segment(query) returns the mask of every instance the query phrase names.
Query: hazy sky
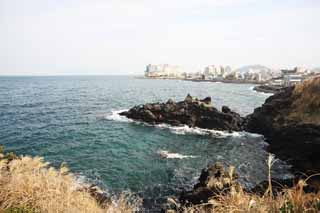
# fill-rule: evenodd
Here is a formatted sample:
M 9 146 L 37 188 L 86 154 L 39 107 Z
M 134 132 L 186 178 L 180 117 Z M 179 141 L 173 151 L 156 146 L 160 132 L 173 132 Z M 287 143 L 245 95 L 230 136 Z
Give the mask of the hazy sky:
M 24 75 L 28 74 L 43 75 L 78 74 L 142 74 L 147 63 L 166 63 L 180 65 L 189 70 L 198 69 L 210 64 L 230 65 L 234 68 L 249 64 L 262 64 L 273 68 L 290 67 L 296 65 L 310 67 L 320 67 L 320 0 L 0 0 L 0 75 Z

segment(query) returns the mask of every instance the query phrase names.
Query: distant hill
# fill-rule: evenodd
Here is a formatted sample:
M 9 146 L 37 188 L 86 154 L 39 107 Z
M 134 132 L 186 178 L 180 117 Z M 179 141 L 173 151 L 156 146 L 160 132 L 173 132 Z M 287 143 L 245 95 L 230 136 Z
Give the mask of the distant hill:
M 248 66 L 244 66 L 237 69 L 234 71 L 239 71 L 241 73 L 245 73 L 249 71 L 250 69 L 257 70 L 261 70 L 270 71 L 271 69 L 265 66 L 261 65 L 246 65 Z
M 313 72 L 320 73 L 320 67 L 312 69 Z

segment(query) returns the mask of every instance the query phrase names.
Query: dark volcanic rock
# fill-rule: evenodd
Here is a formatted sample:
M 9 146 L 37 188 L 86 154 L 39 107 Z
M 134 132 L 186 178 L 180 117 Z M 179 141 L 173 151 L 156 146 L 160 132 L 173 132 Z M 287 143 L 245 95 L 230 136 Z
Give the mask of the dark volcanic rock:
M 261 134 L 268 138 L 273 134 L 276 128 L 283 125 L 281 118 L 275 122 L 275 118 L 282 114 L 284 110 L 291 106 L 293 101 L 291 97 L 294 87 L 288 87 L 281 92 L 267 98 L 265 102 L 262 106 L 255 109 L 253 113 L 247 116 L 247 124 L 245 128 L 247 131 Z
M 294 171 L 298 172 L 302 172 L 308 174 L 314 174 L 320 172 L 320 126 L 312 124 L 302 124 L 298 125 L 292 125 L 277 129 L 273 133 L 268 139 L 270 146 L 268 147 L 269 151 L 275 153 L 279 157 L 287 161 L 294 166 Z
M 127 111 L 120 114 L 132 119 L 149 123 L 153 124 L 166 123 L 176 126 L 181 125 L 187 125 L 191 127 L 197 127 L 209 129 L 223 130 L 234 131 L 238 131 L 242 130 L 242 126 L 243 120 L 239 114 L 232 111 L 228 108 L 224 107 L 222 112 L 217 110 L 215 107 L 211 106 L 211 98 L 209 97 L 199 101 L 188 94 L 184 101 L 178 102 L 174 102 L 171 98 L 165 103 L 149 103 L 144 105 L 136 106 Z
M 289 162 L 293 167 L 294 172 L 302 172 L 308 174 L 312 174 L 320 172 L 320 86 L 320 78 L 305 82 L 300 86 L 285 88 L 280 92 L 268 98 L 262 106 L 255 109 L 253 114 L 247 116 L 245 128 L 246 131 L 261 134 L 265 136 L 269 145 L 268 149 L 278 157 Z
M 208 105 L 211 105 L 211 97 L 207 97 L 204 99 L 200 101 Z
M 258 85 L 260 86 L 255 86 L 253 89 L 256 91 L 266 93 L 275 93 L 280 92 L 283 88 L 282 86 L 270 85 Z
M 182 192 L 180 196 L 179 201 L 183 204 L 194 204 L 207 203 L 209 198 L 216 195 L 220 195 L 224 193 L 229 193 L 231 185 L 236 186 L 239 184 L 236 182 L 237 176 L 233 172 L 234 167 L 230 167 L 228 172 L 226 172 L 223 165 L 218 162 L 214 164 L 209 166 L 207 168 L 202 170 L 199 181 L 194 187 L 192 191 Z

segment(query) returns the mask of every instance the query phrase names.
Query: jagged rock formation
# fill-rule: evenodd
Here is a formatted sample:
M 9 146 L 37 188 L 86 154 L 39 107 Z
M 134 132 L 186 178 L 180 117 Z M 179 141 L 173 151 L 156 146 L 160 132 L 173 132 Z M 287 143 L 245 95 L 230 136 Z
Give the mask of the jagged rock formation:
M 192 191 L 182 192 L 180 196 L 179 200 L 183 205 L 207 203 L 209 198 L 216 195 L 220 195 L 224 193 L 230 193 L 230 186 L 236 186 L 238 185 L 237 181 L 238 175 L 234 174 L 234 167 L 229 167 L 229 171 L 225 171 L 224 167 L 221 163 L 217 162 L 218 163 L 213 164 L 202 170 L 198 183 L 194 187 Z
M 320 171 L 320 78 L 316 78 L 294 87 L 290 87 L 268 98 L 262 106 L 255 109 L 253 113 L 247 117 L 246 126 L 244 127 L 247 131 L 264 135 L 270 145 L 268 148 L 270 152 L 275 153 L 277 157 L 289 161 L 289 163 L 293 165 L 295 171 L 307 173 L 316 173 Z
M 179 102 L 174 102 L 171 98 L 165 103 L 150 103 L 143 105 L 136 106 L 127 111 L 120 114 L 132 119 L 149 123 L 153 124 L 166 123 L 176 126 L 183 125 L 187 125 L 191 127 L 196 127 L 208 129 L 223 130 L 234 131 L 238 131 L 242 130 L 242 126 L 243 120 L 239 114 L 230 110 L 227 106 L 223 106 L 221 111 L 217 110 L 216 108 L 211 105 L 211 99 L 212 98 L 208 97 L 202 100 L 196 99 L 189 95 L 183 101 Z

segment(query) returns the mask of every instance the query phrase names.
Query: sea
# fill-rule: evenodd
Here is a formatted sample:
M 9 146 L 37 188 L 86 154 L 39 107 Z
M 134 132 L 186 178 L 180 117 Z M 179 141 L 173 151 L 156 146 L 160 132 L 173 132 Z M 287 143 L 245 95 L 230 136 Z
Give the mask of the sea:
M 253 84 L 234 84 L 157 79 L 145 79 L 132 76 L 61 76 L 57 77 L 0 77 L 0 145 L 4 146 L 6 151 L 12 151 L 20 155 L 41 156 L 54 167 L 58 167 L 64 162 L 80 180 L 98 185 L 110 195 L 115 196 L 121 193 L 125 193 L 140 197 L 144 200 L 142 208 L 146 211 L 159 211 L 162 205 L 169 196 L 177 196 L 182 190 L 190 190 L 197 181 L 202 169 L 211 164 L 219 161 L 226 166 L 234 165 L 240 181 L 247 188 L 253 187 L 258 183 L 266 179 L 268 172 L 266 161 L 268 154 L 266 150 L 267 144 L 262 136 L 245 132 L 234 132 L 212 131 L 184 126 L 174 127 L 167 125 L 152 126 L 122 117 L 118 113 L 137 105 L 152 102 L 165 102 L 170 98 L 178 101 L 182 100 L 189 94 L 198 98 L 212 97 L 213 106 L 220 109 L 224 104 L 244 116 L 253 112 L 254 108 L 259 107 L 269 95 L 253 91 Z M 273 167 L 272 173 L 274 178 L 284 178 L 290 176 L 289 165 L 278 159 Z M 167 158 L 163 158 L 162 152 L 167 153 Z

